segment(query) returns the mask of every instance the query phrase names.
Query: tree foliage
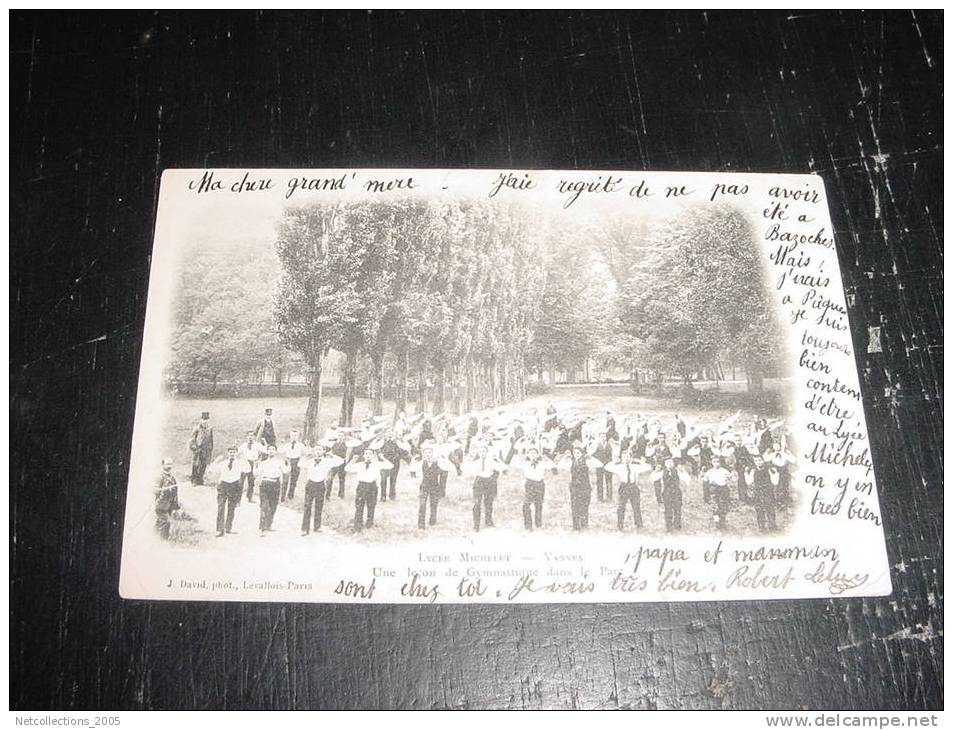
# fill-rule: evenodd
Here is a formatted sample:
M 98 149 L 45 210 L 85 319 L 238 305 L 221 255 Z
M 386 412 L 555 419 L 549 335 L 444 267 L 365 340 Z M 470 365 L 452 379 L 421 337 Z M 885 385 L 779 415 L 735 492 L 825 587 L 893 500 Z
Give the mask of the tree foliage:
M 759 388 L 765 370 L 777 364 L 783 345 L 776 309 L 770 297 L 759 247 L 750 224 L 741 212 L 726 206 L 693 208 L 652 228 L 636 262 L 631 263 L 621 284 L 621 310 L 626 332 L 636 341 L 642 368 L 675 374 L 690 384 L 693 375 L 726 359 L 744 366 L 753 387 Z
M 330 205 L 320 203 L 289 209 L 280 225 L 276 249 L 284 271 L 275 312 L 283 343 L 315 363 L 331 346 L 346 354 L 342 421 L 351 422 L 358 355 L 370 363 L 369 381 L 375 412 L 381 412 L 385 357 L 390 354 L 398 364 L 399 391 L 406 397 L 410 366 L 416 369 L 418 392 L 424 393 L 433 380 L 435 409 L 458 408 L 477 399 L 484 403 L 518 395 L 522 380 L 523 354 L 530 340 L 545 272 L 539 260 L 538 228 L 527 211 L 479 201 L 419 201 L 408 197 Z
M 539 371 L 556 370 L 571 372 L 584 367 L 584 362 L 608 340 L 616 339 L 613 326 L 615 290 L 599 252 L 592 246 L 589 227 L 571 223 L 562 225 L 549 232 L 545 264 L 545 284 L 531 342 L 526 353 L 528 363 Z
M 166 368 L 166 376 L 173 380 L 202 380 L 214 384 L 224 381 L 245 381 L 259 377 L 265 368 L 290 372 L 300 368 L 300 358 L 280 345 L 273 317 L 273 294 L 279 271 L 277 262 L 269 250 L 262 251 L 255 240 L 239 240 L 224 248 L 199 241 L 182 264 L 181 277 L 173 312 L 171 343 L 172 356 Z
M 729 206 L 688 209 L 668 221 L 621 215 L 586 221 L 503 200 L 416 198 L 410 196 L 306 204 L 285 208 L 272 240 L 196 241 L 185 261 L 174 314 L 170 376 L 215 382 L 245 377 L 266 367 L 282 370 L 307 369 L 312 389 L 304 430 L 308 437 L 317 433 L 323 377 L 332 352 L 343 386 L 340 421 L 351 423 L 358 381 L 368 387 L 375 413 L 382 413 L 385 382 L 395 387 L 398 411 L 415 398 L 417 410 L 461 412 L 523 397 L 529 372 L 578 372 L 588 362 L 626 370 L 632 378 L 677 376 L 686 382 L 726 361 L 744 368 L 753 387 L 782 360 L 780 329 L 766 283 L 761 251 L 746 216 Z

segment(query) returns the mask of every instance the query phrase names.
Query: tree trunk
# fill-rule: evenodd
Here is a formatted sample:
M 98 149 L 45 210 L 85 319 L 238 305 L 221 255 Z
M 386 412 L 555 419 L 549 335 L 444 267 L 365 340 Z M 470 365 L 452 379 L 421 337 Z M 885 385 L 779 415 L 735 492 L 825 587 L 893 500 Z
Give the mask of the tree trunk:
M 381 349 L 371 354 L 371 370 L 369 387 L 372 404 L 372 415 L 379 416 L 383 415 L 383 366 L 384 354 Z
M 346 353 L 342 376 L 342 399 L 339 425 L 346 427 L 352 426 L 353 413 L 356 396 L 356 354 L 352 349 Z
M 453 407 L 455 415 L 461 415 L 463 412 L 464 398 L 463 389 L 460 376 L 460 369 L 459 364 L 455 364 L 452 369 L 453 397 Z
M 488 367 L 489 381 L 488 386 L 490 398 L 490 403 L 491 407 L 499 406 L 498 391 L 498 375 L 495 361 L 491 361 Z
M 446 373 L 445 368 L 441 367 L 436 369 L 434 391 L 434 414 L 437 415 L 444 412 L 445 408 L 445 381 Z
M 447 411 L 455 415 L 457 414 L 458 400 L 456 396 L 456 390 L 455 367 L 451 366 L 445 370 L 447 381 L 446 385 L 447 391 Z
M 417 392 L 416 413 L 422 413 L 426 412 L 428 408 L 427 401 L 427 372 L 426 365 L 421 365 L 418 371 L 417 380 Z
M 473 391 L 474 387 L 474 378 L 472 358 L 468 356 L 465 362 L 465 381 L 464 408 L 468 413 L 473 411 L 474 395 Z
M 405 412 L 407 408 L 408 392 L 408 381 L 409 357 L 406 350 L 398 355 L 398 378 L 396 387 L 395 402 L 395 421 L 399 413 Z
M 555 388 L 556 377 L 556 373 L 555 364 L 550 364 L 549 371 L 549 385 L 551 388 Z
M 305 417 L 303 440 L 315 442 L 320 435 L 320 413 L 322 401 L 323 359 L 322 354 L 318 353 L 311 365 L 311 377 L 309 397 Z
M 485 367 L 483 361 L 475 364 L 474 374 L 475 382 L 476 402 L 481 410 L 487 407 L 485 375 Z

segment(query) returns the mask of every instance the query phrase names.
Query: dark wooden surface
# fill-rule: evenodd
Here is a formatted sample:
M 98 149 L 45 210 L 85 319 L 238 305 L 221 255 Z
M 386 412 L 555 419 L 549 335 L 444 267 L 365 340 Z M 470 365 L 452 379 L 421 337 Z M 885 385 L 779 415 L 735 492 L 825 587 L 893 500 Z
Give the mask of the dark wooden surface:
M 13 708 L 357 708 L 540 707 L 921 709 L 942 707 L 942 15 L 937 12 L 804 13 L 526 14 L 13 14 L 11 21 L 11 701 Z M 861 376 L 895 589 L 894 596 L 873 600 L 526 607 L 385 607 L 124 602 L 116 594 L 124 500 L 159 173 L 166 167 L 286 167 L 438 166 L 724 170 L 821 173 L 828 187 Z M 883 352 L 867 354 L 868 326 L 881 326 Z

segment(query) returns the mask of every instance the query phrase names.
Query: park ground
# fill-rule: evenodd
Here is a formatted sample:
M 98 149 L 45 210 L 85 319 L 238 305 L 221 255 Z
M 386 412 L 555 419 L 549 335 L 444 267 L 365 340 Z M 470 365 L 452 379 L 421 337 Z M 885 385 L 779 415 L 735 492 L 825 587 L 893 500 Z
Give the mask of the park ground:
M 172 456 L 180 483 L 181 518 L 173 523 L 173 537 L 178 543 L 200 545 L 214 539 L 216 510 L 215 463 L 208 469 L 205 487 L 186 483 L 192 466 L 187 442 L 200 413 L 208 409 L 215 432 L 216 460 L 229 444 L 239 441 L 257 422 L 266 407 L 274 408 L 274 418 L 283 440 L 291 428 L 301 427 L 307 403 L 307 398 L 177 399 L 169 401 L 168 421 L 164 433 L 163 454 Z M 374 528 L 356 536 L 351 529 L 354 513 L 354 477 L 349 475 L 344 499 L 339 499 L 336 483 L 330 501 L 325 504 L 322 536 L 300 537 L 304 475 L 299 481 L 295 499 L 280 504 L 275 519 L 276 531 L 265 538 L 273 542 L 301 541 L 331 538 L 366 543 L 385 543 L 418 539 L 417 519 L 419 474 L 412 477 L 410 465 L 401 464 L 396 501 L 378 502 Z M 551 402 L 561 411 L 570 409 L 583 414 L 604 414 L 607 409 L 618 416 L 635 412 L 659 420 L 667 431 L 673 430 L 675 414 L 711 429 L 738 408 L 729 396 L 718 408 L 690 408 L 672 398 L 637 396 L 626 385 L 561 387 L 544 396 L 530 398 L 511 407 L 544 407 Z M 427 528 L 427 537 L 453 537 L 472 532 L 471 478 L 450 474 L 446 498 L 440 501 L 438 525 Z M 569 535 L 571 526 L 567 470 L 547 477 L 542 529 L 552 536 Z M 494 532 L 522 532 L 523 481 L 517 473 L 503 474 L 494 508 Z M 683 485 L 683 531 L 700 534 L 714 531 L 711 507 L 703 502 L 701 483 L 697 478 Z M 257 490 L 254 504 L 243 500 L 236 513 L 234 529 L 239 533 L 223 539 L 241 542 L 259 540 Z M 663 511 L 647 481 L 642 488 L 643 533 L 661 535 L 665 532 Z M 593 495 L 590 511 L 590 532 L 616 532 L 616 502 L 598 502 L 593 478 Z M 729 534 L 755 534 L 757 527 L 753 507 L 737 503 L 729 516 Z M 339 413 L 340 399 L 326 398 L 321 415 L 322 430 Z M 785 530 L 794 507 L 789 506 L 778 513 L 778 527 Z M 358 400 L 354 414 L 359 419 L 369 412 L 369 401 Z M 747 426 L 758 414 L 742 410 L 738 425 Z M 625 529 L 634 529 L 628 512 Z M 393 403 L 385 403 L 385 413 L 393 410 Z

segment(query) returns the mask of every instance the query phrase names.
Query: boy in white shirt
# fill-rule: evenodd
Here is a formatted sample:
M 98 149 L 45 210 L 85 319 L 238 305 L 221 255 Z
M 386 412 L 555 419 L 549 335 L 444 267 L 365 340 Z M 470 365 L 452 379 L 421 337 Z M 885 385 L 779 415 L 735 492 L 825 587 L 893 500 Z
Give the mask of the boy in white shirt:
M 356 489 L 354 527 L 355 531 L 359 531 L 366 527 L 371 528 L 374 523 L 374 515 L 377 501 L 378 485 L 384 473 L 392 468 L 391 463 L 378 460 L 374 451 L 369 448 L 364 450 L 362 460 L 354 462 L 346 467 L 346 471 L 357 475 L 358 483 Z M 364 516 L 366 508 L 366 523 Z
M 497 494 L 497 479 L 499 474 L 506 471 L 506 465 L 490 452 L 489 446 L 485 440 L 478 444 L 476 458 L 464 463 L 463 470 L 469 474 L 473 474 L 475 478 L 473 484 L 473 522 L 474 530 L 479 532 L 481 523 L 481 512 L 485 514 L 485 524 L 488 528 L 493 526 L 492 510 L 494 500 Z
M 238 458 L 238 449 L 234 446 L 230 446 L 222 463 L 217 490 L 217 502 L 216 537 L 221 537 L 227 532 L 231 534 L 235 509 L 241 499 L 241 483 L 242 475 L 247 468 L 247 463 Z
M 606 470 L 616 475 L 619 481 L 618 489 L 617 526 L 620 531 L 624 529 L 624 523 L 627 506 L 631 504 L 635 527 L 639 529 L 643 527 L 638 479 L 640 474 L 651 471 L 651 467 L 646 463 L 633 461 L 631 449 L 626 449 L 621 455 L 622 463 L 614 463 L 606 466 Z
M 255 466 L 258 462 L 261 455 L 259 445 L 255 440 L 254 431 L 248 431 L 246 435 L 246 442 L 243 442 L 238 448 L 238 457 L 246 462 L 247 468 L 243 473 L 240 484 L 243 485 L 247 482 L 246 498 L 249 503 L 253 502 L 253 495 L 255 483 Z
M 555 468 L 554 463 L 549 459 L 541 458 L 538 449 L 534 447 L 527 448 L 525 459 L 519 459 L 515 464 L 522 470 L 525 480 L 525 495 L 522 509 L 525 529 L 531 531 L 534 527 L 538 528 L 542 527 L 542 510 L 545 493 L 544 475 L 546 470 Z
M 276 446 L 268 445 L 265 459 L 259 464 L 258 471 L 259 481 L 260 517 L 259 528 L 261 537 L 265 536 L 267 532 L 273 530 L 272 526 L 279 499 L 280 485 L 283 477 L 287 470 L 283 460 L 278 454 Z
M 300 440 L 298 430 L 291 430 L 289 437 L 289 441 L 282 448 L 282 453 L 288 464 L 288 473 L 282 483 L 280 501 L 285 501 L 285 499 L 293 499 L 300 472 L 299 469 L 299 462 L 304 454 L 304 445 Z
M 310 533 L 312 509 L 314 516 L 313 520 L 314 532 L 319 532 L 321 528 L 323 509 L 327 489 L 325 484 L 330 480 L 332 471 L 344 463 L 343 459 L 328 452 L 320 443 L 315 448 L 307 473 L 307 480 L 305 488 L 302 528 L 302 536 L 306 536 Z
M 731 506 L 730 486 L 735 477 L 729 470 L 724 467 L 724 458 L 720 455 L 712 457 L 713 466 L 703 476 L 703 484 L 708 486 L 708 491 L 715 503 L 715 518 L 719 531 L 727 530 L 727 515 Z

